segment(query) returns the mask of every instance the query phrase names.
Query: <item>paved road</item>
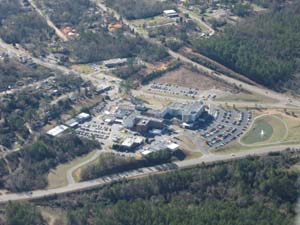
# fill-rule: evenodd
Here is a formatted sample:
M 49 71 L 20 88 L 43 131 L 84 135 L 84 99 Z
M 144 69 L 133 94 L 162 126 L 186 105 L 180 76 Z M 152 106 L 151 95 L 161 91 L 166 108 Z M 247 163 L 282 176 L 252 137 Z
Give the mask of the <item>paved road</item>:
M 73 174 L 76 170 L 92 162 L 98 158 L 101 154 L 102 153 L 104 152 L 100 150 L 97 150 L 93 156 L 87 160 L 81 163 L 76 165 L 68 170 L 67 173 L 67 181 L 70 186 L 70 184 L 74 184 L 77 182 L 74 179 Z
M 197 22 L 201 25 L 205 27 L 209 32 L 210 35 L 214 35 L 215 34 L 215 30 L 201 19 L 198 17 L 191 14 L 190 11 L 189 11 L 183 7 L 179 7 L 180 11 L 184 13 L 189 15 L 190 18 Z
M 250 92 L 259 94 L 268 97 L 273 98 L 279 101 L 277 105 L 285 106 L 287 104 L 291 103 L 295 105 L 300 106 L 300 102 L 298 99 L 294 99 L 290 98 L 292 102 L 289 101 L 287 96 L 283 94 L 279 93 L 276 92 L 263 87 L 257 86 L 252 85 L 221 74 L 217 75 L 216 76 L 213 70 L 208 68 L 193 61 L 182 55 L 171 50 L 169 50 L 169 54 L 175 58 L 179 59 L 182 61 L 192 65 L 199 69 L 219 78 L 224 81 L 230 84 L 236 84 L 234 85 L 240 86 L 244 89 L 250 91 Z
M 174 58 L 179 59 L 184 62 L 192 65 L 199 69 L 208 73 L 212 76 L 216 77 L 230 84 L 234 84 L 240 86 L 244 89 L 253 93 L 256 93 L 265 96 L 273 98 L 279 101 L 278 105 L 284 106 L 291 103 L 300 107 L 300 101 L 291 97 L 292 102 L 290 102 L 287 96 L 268 89 L 261 86 L 253 85 L 235 79 L 221 74 L 216 74 L 215 71 L 200 64 L 191 60 L 179 53 L 175 52 L 170 49 L 168 49 L 169 54 Z M 133 24 L 128 20 L 120 16 L 118 12 L 106 6 L 99 0 L 93 0 L 102 10 L 112 13 L 117 19 L 122 19 L 122 22 L 128 26 L 128 27 L 136 32 L 150 42 L 163 46 L 161 42 L 155 39 L 148 37 L 145 33 L 139 32 Z
M 299 110 L 300 104 L 300 102 L 298 106 L 296 103 L 297 102 L 293 102 L 292 101 L 293 105 L 289 104 L 289 102 L 284 103 L 281 101 L 276 99 L 274 100 L 278 102 L 271 103 L 265 102 L 257 102 L 259 103 L 252 102 L 234 101 L 230 101 L 224 102 L 226 101 L 210 100 L 204 100 L 204 102 L 208 105 L 221 106 L 225 106 L 225 105 L 233 107 L 244 108 L 279 108 L 279 109 L 283 108 L 291 110 Z M 146 97 L 168 101 L 173 101 L 183 103 L 191 103 L 198 99 L 187 98 L 179 96 L 172 96 L 164 95 L 159 93 L 151 92 L 153 93 L 148 93 L 142 90 L 132 90 L 131 92 L 133 96 L 139 97 L 140 96 L 144 96 Z
M 169 170 L 177 168 L 183 168 L 192 166 L 203 163 L 240 159 L 253 155 L 264 155 L 268 153 L 282 151 L 288 147 L 300 148 L 298 144 L 297 146 L 287 146 L 265 147 L 254 150 L 245 151 L 229 155 L 223 155 L 207 154 L 201 158 L 178 162 L 174 165 L 162 165 L 155 167 L 145 168 L 125 173 L 123 173 L 90 181 L 77 183 L 72 183 L 68 186 L 49 190 L 39 190 L 28 193 L 18 193 L 7 194 L 0 196 L 0 202 L 4 202 L 11 201 L 41 198 L 49 196 L 78 191 L 81 191 L 96 187 L 116 181 L 119 181 L 123 179 L 134 179 L 161 172 L 163 170 Z M 243 88 L 252 92 L 271 97 L 279 101 L 278 105 L 283 106 L 289 102 L 286 96 L 269 90 L 264 88 L 251 85 L 245 83 L 223 75 L 215 75 L 214 71 L 190 60 L 184 56 L 173 51 L 169 50 L 169 54 L 173 57 L 190 64 L 215 76 L 231 84 L 242 85 Z M 68 68 L 40 60 L 31 56 L 35 63 L 39 64 L 51 69 L 58 70 L 67 73 L 74 72 Z M 29 56 L 27 52 L 15 49 L 14 47 L 5 43 L 0 40 L 0 46 L 8 51 L 8 52 L 17 56 Z M 123 22 L 136 31 L 135 27 L 126 20 L 123 19 Z M 143 34 L 140 34 L 152 42 L 160 44 L 157 40 L 150 39 Z M 293 99 L 293 104 L 300 105 L 298 100 Z M 98 4 L 103 9 L 107 9 L 104 5 Z M 113 11 L 117 18 L 118 16 L 117 12 Z
M 205 155 L 202 157 L 197 159 L 193 159 L 189 160 L 176 162 L 176 165 L 180 168 L 184 168 L 189 167 L 203 163 L 217 162 L 220 161 L 236 160 L 249 157 L 250 156 L 263 156 L 269 154 L 267 153 L 276 152 L 280 152 L 284 151 L 288 148 L 300 148 L 300 145 L 283 145 L 281 146 L 273 146 L 256 148 L 255 150 L 246 150 L 235 153 L 229 154 L 209 154 Z
M 58 37 L 64 41 L 68 41 L 68 39 L 66 35 L 56 27 L 56 26 L 45 13 L 42 12 L 42 10 L 40 10 L 34 2 L 33 0 L 28 0 L 28 1 L 34 10 L 41 16 L 45 19 L 49 27 L 53 29 Z
M 150 175 L 156 174 L 165 171 L 169 171 L 178 168 L 186 168 L 194 166 L 199 164 L 206 163 L 231 160 L 235 160 L 248 157 L 249 156 L 262 156 L 267 154 L 271 152 L 279 152 L 284 151 L 287 147 L 294 148 L 300 148 L 300 145 L 294 145 L 290 146 L 282 146 L 259 148 L 256 150 L 251 150 L 239 152 L 234 154 L 220 155 L 209 154 L 197 159 L 193 159 L 185 161 L 176 162 L 175 164 L 164 164 L 159 166 L 144 168 L 140 169 L 104 177 L 97 179 L 89 181 L 71 184 L 64 187 L 47 190 L 39 190 L 31 192 L 23 193 L 17 193 L 5 194 L 0 197 L 0 203 L 4 203 L 10 201 L 29 200 L 42 198 L 46 197 L 75 192 L 82 191 L 90 189 L 114 182 L 120 181 L 126 179 L 134 179 L 146 177 Z
M 54 78 L 52 77 L 54 76 L 50 77 L 49 77 L 38 81 L 30 84 L 27 84 L 17 88 L 15 88 L 8 90 L 0 92 L 0 97 L 8 94 L 12 94 L 20 92 L 28 88 L 36 87 L 41 85 L 44 82 L 49 81 Z
M 32 58 L 33 62 L 40 65 L 55 71 L 60 71 L 63 73 L 69 74 L 70 72 L 77 73 L 77 72 L 66 67 L 58 65 L 58 64 L 51 63 L 34 57 L 30 53 L 25 50 L 21 49 L 17 49 L 13 46 L 4 42 L 0 37 L 0 48 L 5 50 L 8 54 L 8 55 L 16 57 L 21 57 Z

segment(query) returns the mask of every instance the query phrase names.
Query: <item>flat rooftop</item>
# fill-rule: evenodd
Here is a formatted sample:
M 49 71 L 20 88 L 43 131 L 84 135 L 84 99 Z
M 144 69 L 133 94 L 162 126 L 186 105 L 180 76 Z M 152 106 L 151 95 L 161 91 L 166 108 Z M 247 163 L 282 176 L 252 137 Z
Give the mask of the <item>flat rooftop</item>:
M 54 137 L 57 136 L 62 133 L 68 129 L 68 127 L 64 125 L 60 125 L 58 126 L 57 126 L 54 128 L 48 131 L 47 134 Z
M 166 14 L 177 14 L 177 11 L 172 9 L 168 10 L 164 10 L 163 13 Z

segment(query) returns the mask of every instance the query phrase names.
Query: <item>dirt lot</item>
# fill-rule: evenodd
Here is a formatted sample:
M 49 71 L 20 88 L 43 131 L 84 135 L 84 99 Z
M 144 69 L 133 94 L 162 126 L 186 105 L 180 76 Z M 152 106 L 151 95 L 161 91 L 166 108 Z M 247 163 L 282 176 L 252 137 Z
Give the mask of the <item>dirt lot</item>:
M 154 81 L 154 82 L 161 83 L 168 83 L 186 87 L 198 88 L 200 90 L 207 90 L 216 89 L 224 91 L 230 91 L 231 87 L 204 75 L 198 72 L 194 72 L 187 68 L 183 66 L 178 69 L 167 73 L 163 76 L 155 80 Z

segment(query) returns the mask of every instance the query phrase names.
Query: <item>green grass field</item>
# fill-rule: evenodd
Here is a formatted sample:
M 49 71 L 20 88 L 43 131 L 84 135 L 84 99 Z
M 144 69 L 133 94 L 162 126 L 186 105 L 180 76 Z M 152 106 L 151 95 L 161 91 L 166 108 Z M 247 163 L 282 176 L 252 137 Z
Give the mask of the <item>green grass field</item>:
M 230 95 L 214 99 L 216 100 L 214 101 L 227 102 L 243 102 L 260 103 L 277 103 L 278 101 L 274 99 L 263 95 L 255 94 L 251 94 L 239 93 L 241 94 Z
M 59 165 L 55 169 L 51 170 L 49 174 L 48 175 L 48 185 L 47 189 L 62 187 L 67 185 L 67 171 L 78 164 L 79 164 L 87 160 L 92 157 L 95 153 L 97 151 L 92 151 L 86 155 L 79 157 L 73 160 L 68 163 Z
M 254 124 L 252 128 L 247 134 L 243 139 L 242 137 L 242 142 L 249 145 L 250 144 L 255 144 L 255 143 L 267 141 L 269 139 L 270 139 L 273 134 L 273 128 L 271 124 L 270 124 L 266 121 L 262 119 L 258 122 L 258 121 Z M 262 133 L 263 131 L 263 135 Z
M 250 130 L 245 134 L 241 140 L 241 143 L 247 145 L 254 145 L 269 144 L 278 142 L 283 141 L 287 133 L 287 129 L 284 123 L 281 118 L 272 115 L 272 116 L 267 115 L 258 118 L 255 120 Z
M 241 143 L 247 145 L 260 145 L 278 143 L 284 141 L 288 133 L 288 131 L 284 121 L 279 117 L 275 115 L 265 115 L 255 119 L 250 129 L 241 139 Z

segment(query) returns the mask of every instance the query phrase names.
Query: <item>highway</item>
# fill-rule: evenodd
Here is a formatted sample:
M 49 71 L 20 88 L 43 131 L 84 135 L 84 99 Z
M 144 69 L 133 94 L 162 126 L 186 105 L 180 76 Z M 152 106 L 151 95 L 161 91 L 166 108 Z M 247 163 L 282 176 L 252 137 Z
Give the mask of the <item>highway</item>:
M 89 181 L 69 184 L 68 186 L 53 189 L 45 190 L 38 190 L 30 192 L 22 193 L 11 193 L 5 194 L 0 196 L 0 203 L 5 203 L 11 201 L 30 200 L 37 199 L 69 193 L 83 191 L 99 187 L 108 184 L 121 181 L 127 179 L 136 179 L 141 178 L 160 173 L 164 171 L 171 171 L 175 169 L 182 168 L 187 168 L 195 166 L 204 163 L 208 163 L 224 161 L 236 160 L 244 158 L 251 156 L 262 156 L 266 155 L 271 152 L 280 152 L 285 150 L 288 148 L 300 148 L 300 145 L 293 145 L 289 146 L 280 146 L 259 148 L 255 150 L 242 151 L 237 153 L 224 155 L 220 154 L 209 154 L 204 156 L 200 158 L 177 162 L 173 164 L 165 164 L 153 167 L 148 167 L 112 175 Z
M 126 179 L 135 179 L 145 177 L 165 171 L 169 171 L 178 168 L 185 168 L 194 166 L 203 163 L 207 163 L 231 160 L 236 160 L 256 155 L 261 156 L 265 155 L 271 152 L 278 152 L 283 151 L 287 148 L 300 148 L 300 145 L 294 145 L 290 146 L 280 146 L 262 147 L 255 150 L 249 150 L 227 155 L 209 153 L 200 158 L 177 162 L 173 164 L 166 164 L 154 167 L 145 168 L 108 176 L 90 181 L 75 183 L 71 173 L 77 168 L 72 168 L 72 170 L 68 171 L 68 178 L 69 186 L 46 190 L 37 190 L 32 192 L 22 193 L 11 193 L 0 195 L 0 203 L 4 203 L 9 201 L 28 200 L 41 198 L 68 193 L 82 191 L 90 189 L 114 182 L 117 182 Z M 224 81 L 225 82 L 239 86 L 251 92 L 276 99 L 278 103 L 271 104 L 266 106 L 278 107 L 284 107 L 291 102 L 286 95 L 280 94 L 260 86 L 252 85 L 221 74 L 217 75 L 214 71 L 202 65 L 195 62 L 180 54 L 168 49 L 169 54 L 174 58 L 179 59 L 184 62 L 192 65 L 203 71 Z M 34 62 L 38 64 L 54 70 L 58 70 L 67 74 L 74 73 L 78 74 L 78 73 L 66 67 L 44 61 L 40 59 L 32 57 L 29 53 L 23 50 L 16 49 L 12 46 L 7 44 L 0 40 L 0 47 L 6 50 L 10 54 L 18 57 L 22 56 L 32 58 Z M 101 8 L 114 13 L 117 18 L 121 18 L 116 11 L 110 9 L 98 2 L 97 3 Z M 122 19 L 123 22 L 136 32 L 138 31 L 128 20 Z M 83 78 L 88 79 L 93 79 L 94 82 L 100 77 L 82 75 Z M 148 40 L 157 44 L 162 45 L 156 40 L 151 39 L 143 34 L 139 34 Z M 296 99 L 292 99 L 292 103 L 297 106 L 300 106 L 300 101 Z M 94 75 L 99 74 L 99 72 L 95 72 Z M 265 103 L 261 105 L 266 107 Z M 82 165 L 78 165 L 79 169 Z M 249 103 L 242 103 L 249 105 Z

